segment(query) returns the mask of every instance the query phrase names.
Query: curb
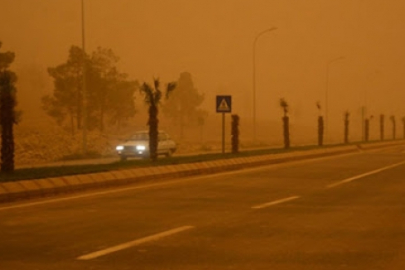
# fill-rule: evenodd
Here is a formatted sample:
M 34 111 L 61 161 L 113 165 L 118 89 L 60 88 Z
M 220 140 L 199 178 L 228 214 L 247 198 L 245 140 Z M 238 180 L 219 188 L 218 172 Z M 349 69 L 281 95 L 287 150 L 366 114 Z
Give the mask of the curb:
M 395 142 L 389 143 L 379 143 L 364 145 L 356 145 L 328 148 L 323 148 L 307 151 L 299 151 L 286 153 L 234 158 L 186 164 L 181 164 L 120 170 L 107 172 L 39 179 L 0 183 L 0 202 L 10 202 L 18 200 L 44 197 L 92 189 L 127 185 L 137 183 L 142 181 L 159 180 L 200 175 L 205 175 L 222 172 L 240 170 L 245 168 L 261 166 L 315 158 L 367 151 L 377 150 L 382 148 L 403 145 L 403 143 Z

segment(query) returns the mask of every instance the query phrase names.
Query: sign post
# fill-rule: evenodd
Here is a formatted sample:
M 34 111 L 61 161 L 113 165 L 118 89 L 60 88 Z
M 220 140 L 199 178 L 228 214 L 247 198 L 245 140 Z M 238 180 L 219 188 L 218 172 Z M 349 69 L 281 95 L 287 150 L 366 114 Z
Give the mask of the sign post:
M 224 96 L 216 96 L 216 112 L 218 113 L 222 113 L 222 152 L 224 155 L 225 151 L 225 113 L 231 113 L 232 103 L 232 97 L 228 95 Z

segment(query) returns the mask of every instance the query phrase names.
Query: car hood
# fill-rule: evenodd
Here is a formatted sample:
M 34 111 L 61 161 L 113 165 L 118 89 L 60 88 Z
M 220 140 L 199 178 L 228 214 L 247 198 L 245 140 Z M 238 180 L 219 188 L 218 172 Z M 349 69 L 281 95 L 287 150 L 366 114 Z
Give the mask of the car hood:
M 131 141 L 126 141 L 120 144 L 120 145 L 125 146 L 131 146 L 142 145 L 147 146 L 149 145 L 149 141 L 145 140 L 129 140 Z

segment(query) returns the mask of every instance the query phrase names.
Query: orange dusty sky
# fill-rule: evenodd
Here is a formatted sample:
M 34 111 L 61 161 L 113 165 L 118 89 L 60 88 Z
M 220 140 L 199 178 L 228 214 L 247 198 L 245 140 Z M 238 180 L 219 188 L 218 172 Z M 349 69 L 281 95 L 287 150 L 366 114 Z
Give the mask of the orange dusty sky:
M 196 87 L 207 96 L 203 106 L 210 112 L 215 112 L 215 95 L 228 94 L 233 96 L 233 112 L 251 119 L 253 103 L 253 41 L 260 32 L 272 27 L 278 29 L 262 35 L 256 45 L 256 106 L 258 119 L 279 120 L 282 112 L 278 105 L 279 98 L 285 98 L 291 106 L 292 123 L 309 124 L 317 115 L 315 103 L 319 100 L 325 109 L 325 95 L 328 90 L 328 115 L 330 123 L 341 123 L 344 111 L 350 111 L 353 119 L 361 119 L 361 107 L 366 105 L 369 115 L 395 115 L 399 118 L 405 115 L 405 13 L 405 1 L 401 0 L 184 0 L 85 0 L 85 21 L 86 51 L 92 51 L 98 46 L 110 48 L 120 57 L 119 68 L 133 79 L 150 81 L 155 76 L 159 76 L 163 82 L 177 80 L 181 72 L 187 71 L 191 73 Z M 39 97 L 52 91 L 52 84 L 46 72 L 47 67 L 58 65 L 66 60 L 69 47 L 74 44 L 81 45 L 81 0 L 0 0 L 0 39 L 3 43 L 2 51 L 8 50 L 16 52 L 16 60 L 12 67 L 19 73 L 19 98 L 22 109 L 33 110 L 39 103 Z

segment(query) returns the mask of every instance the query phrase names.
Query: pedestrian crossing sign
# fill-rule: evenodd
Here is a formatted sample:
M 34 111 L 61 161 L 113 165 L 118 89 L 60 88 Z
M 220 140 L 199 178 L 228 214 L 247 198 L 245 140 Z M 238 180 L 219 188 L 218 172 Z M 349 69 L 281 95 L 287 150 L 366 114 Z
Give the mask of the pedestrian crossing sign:
M 232 104 L 231 99 L 232 101 L 231 96 L 216 96 L 216 112 L 219 113 L 230 113 L 231 111 Z

